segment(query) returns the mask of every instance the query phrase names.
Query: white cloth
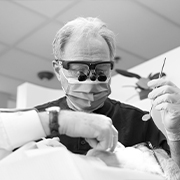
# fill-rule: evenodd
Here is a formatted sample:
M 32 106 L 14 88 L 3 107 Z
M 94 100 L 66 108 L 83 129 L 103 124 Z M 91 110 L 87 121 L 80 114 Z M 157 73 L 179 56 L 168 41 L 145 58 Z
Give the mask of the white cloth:
M 21 146 L 30 141 L 36 140 L 46 136 L 44 130 L 40 121 L 40 119 L 36 110 L 26 110 L 28 111 L 22 110 L 1 110 L 0 108 L 0 148 L 11 151 L 12 150 L 16 148 Z

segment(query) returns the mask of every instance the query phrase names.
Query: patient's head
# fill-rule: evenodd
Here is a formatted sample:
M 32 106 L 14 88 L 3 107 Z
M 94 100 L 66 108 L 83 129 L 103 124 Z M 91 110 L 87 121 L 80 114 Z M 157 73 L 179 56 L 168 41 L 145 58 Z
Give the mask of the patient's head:
M 152 149 L 148 147 L 146 143 L 141 143 L 131 147 L 126 147 L 126 148 L 121 144 L 119 143 L 114 152 L 102 151 L 93 149 L 88 152 L 86 156 L 91 156 L 96 157 L 100 159 L 108 166 L 122 168 L 126 168 L 141 171 L 157 174 L 161 175 L 162 176 L 167 178 L 165 179 L 177 179 L 180 177 L 179 174 L 180 174 L 178 166 L 174 163 L 167 153 L 162 149 Z M 173 175 L 174 177 L 174 173 L 176 177 L 171 178 Z

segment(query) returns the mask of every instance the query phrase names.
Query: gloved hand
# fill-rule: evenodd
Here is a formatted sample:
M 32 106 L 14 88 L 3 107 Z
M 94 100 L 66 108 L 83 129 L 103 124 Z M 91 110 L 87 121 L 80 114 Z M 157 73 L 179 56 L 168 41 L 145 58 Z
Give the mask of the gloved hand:
M 72 137 L 81 137 L 85 138 L 92 148 L 98 149 L 101 150 L 105 150 L 110 149 L 108 150 L 112 151 L 115 149 L 118 139 L 118 133 L 114 126 L 112 125 L 112 121 L 110 118 L 103 115 L 96 114 L 90 113 L 79 112 L 69 111 L 61 111 L 59 118 L 60 124 L 60 131 L 59 129 L 60 134 L 65 134 Z
M 163 78 L 159 79 L 158 79 L 150 81 L 148 84 L 149 87 L 154 88 L 149 94 L 148 97 L 153 100 L 153 104 L 155 108 L 156 109 L 160 111 L 161 111 L 161 115 L 164 126 L 167 133 L 168 139 L 172 141 L 176 141 L 180 140 L 180 89 L 171 82 Z

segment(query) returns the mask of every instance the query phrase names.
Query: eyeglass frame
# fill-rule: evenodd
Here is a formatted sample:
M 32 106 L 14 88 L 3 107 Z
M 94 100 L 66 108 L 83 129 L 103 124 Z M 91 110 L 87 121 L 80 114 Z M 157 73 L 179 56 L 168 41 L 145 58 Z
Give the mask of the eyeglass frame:
M 110 64 L 111 66 L 111 70 L 112 70 L 114 66 L 114 62 L 112 61 L 98 61 L 94 62 L 90 61 L 68 61 L 55 59 L 56 63 L 57 61 L 60 62 L 61 62 L 61 64 L 63 67 L 64 68 L 68 70 L 69 70 L 69 67 L 71 63 L 76 64 L 83 64 L 88 66 L 90 71 L 93 70 L 95 70 L 96 66 L 100 64 Z

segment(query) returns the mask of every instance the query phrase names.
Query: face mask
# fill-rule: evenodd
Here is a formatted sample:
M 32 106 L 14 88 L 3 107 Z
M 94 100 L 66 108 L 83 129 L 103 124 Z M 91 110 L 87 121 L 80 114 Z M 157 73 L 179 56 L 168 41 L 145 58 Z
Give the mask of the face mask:
M 110 83 L 110 78 L 108 79 L 104 82 L 94 81 L 90 81 L 92 80 L 88 79 L 85 81 L 79 81 L 73 78 L 67 78 L 64 74 L 62 68 L 60 71 L 61 77 L 61 81 L 62 89 L 63 89 L 65 93 L 67 98 L 67 102 L 70 107 L 71 108 L 75 110 L 79 110 L 91 112 L 100 107 L 104 104 L 104 102 L 107 98 L 111 92 Z

